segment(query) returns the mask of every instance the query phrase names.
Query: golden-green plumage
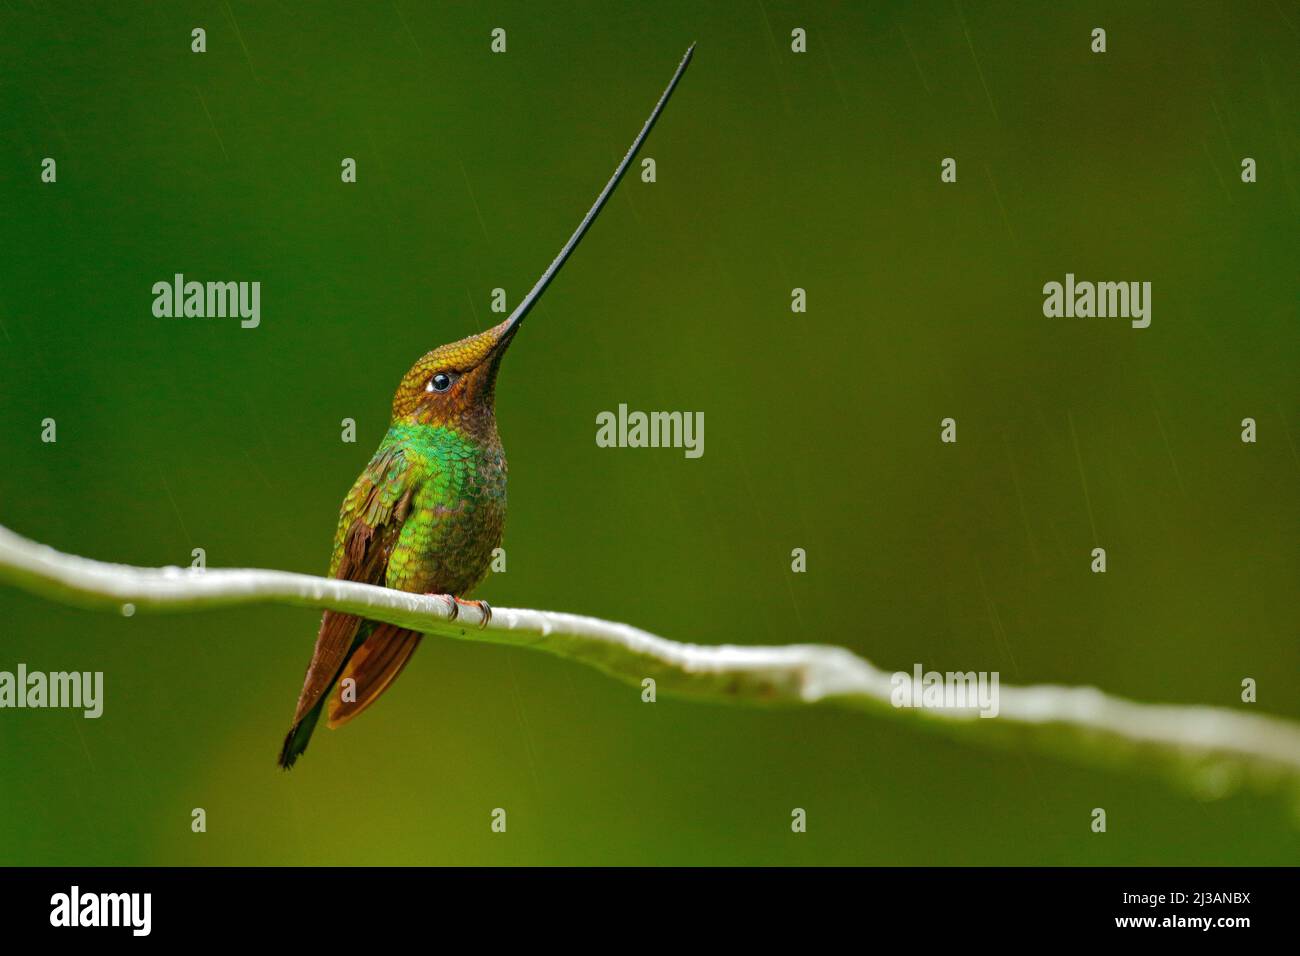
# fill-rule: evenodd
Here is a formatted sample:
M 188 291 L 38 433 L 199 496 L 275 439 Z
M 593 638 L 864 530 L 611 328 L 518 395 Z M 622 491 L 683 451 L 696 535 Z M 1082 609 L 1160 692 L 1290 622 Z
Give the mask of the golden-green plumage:
M 485 576 L 494 550 L 500 545 L 505 525 L 507 464 L 499 440 L 485 446 L 447 426 L 415 424 L 393 424 L 367 470 L 362 474 L 345 500 L 335 539 L 331 573 L 335 574 L 344 554 L 349 526 L 360 517 L 372 526 L 407 497 L 403 521 L 387 561 L 384 584 L 393 589 L 467 597 Z

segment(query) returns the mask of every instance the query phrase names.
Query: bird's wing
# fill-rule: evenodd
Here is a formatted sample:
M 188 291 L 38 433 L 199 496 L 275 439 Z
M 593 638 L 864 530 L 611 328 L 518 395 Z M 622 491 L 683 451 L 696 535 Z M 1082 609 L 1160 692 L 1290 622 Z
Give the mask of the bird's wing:
M 378 623 L 347 659 L 340 675 L 341 692 L 331 695 L 328 702 L 328 727 L 334 729 L 356 717 L 376 701 L 399 675 L 420 643 L 422 633 L 385 623 Z M 425 524 L 411 523 L 403 525 L 400 535 L 389 550 L 385 582 L 388 587 L 400 590 L 421 591 L 430 586 L 425 563 L 417 556 L 433 544 L 439 519 L 432 517 Z
M 381 449 L 351 489 L 344 502 L 336 535 L 330 573 L 332 577 L 381 585 L 385 584 L 389 556 L 396 542 L 416 488 L 415 469 L 409 467 L 399 448 Z M 325 610 L 294 717 L 296 727 L 334 683 L 352 648 L 362 619 L 354 615 Z M 380 625 L 375 632 L 388 626 Z

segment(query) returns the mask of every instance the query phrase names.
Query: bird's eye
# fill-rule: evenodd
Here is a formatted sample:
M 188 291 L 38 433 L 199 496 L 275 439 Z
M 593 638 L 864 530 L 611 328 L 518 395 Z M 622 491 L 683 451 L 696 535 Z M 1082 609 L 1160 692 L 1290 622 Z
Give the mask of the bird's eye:
M 440 372 L 433 376 L 426 385 L 426 391 L 431 392 L 444 392 L 448 390 L 453 382 L 452 377 L 445 373 Z

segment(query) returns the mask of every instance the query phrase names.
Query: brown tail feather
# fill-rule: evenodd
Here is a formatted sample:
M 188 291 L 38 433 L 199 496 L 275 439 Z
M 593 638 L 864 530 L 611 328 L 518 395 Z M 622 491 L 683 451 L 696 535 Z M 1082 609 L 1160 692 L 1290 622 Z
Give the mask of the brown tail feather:
M 355 717 L 376 701 L 398 676 L 419 644 L 422 634 L 389 624 L 379 624 L 351 657 L 339 678 L 339 683 L 329 698 L 328 711 L 328 726 L 333 730 Z M 350 678 L 355 680 L 355 700 L 344 700 L 345 681 Z
M 296 708 L 293 721 L 295 726 L 303 721 L 333 685 L 337 678 L 364 622 L 357 616 L 328 610 L 323 613 L 317 640 Z

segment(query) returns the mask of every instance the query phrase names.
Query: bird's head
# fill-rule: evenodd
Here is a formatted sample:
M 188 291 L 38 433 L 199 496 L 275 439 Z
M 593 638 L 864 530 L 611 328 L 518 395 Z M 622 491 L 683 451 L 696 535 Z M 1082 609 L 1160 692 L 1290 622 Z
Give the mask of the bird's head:
M 405 375 L 393 400 L 393 421 L 438 425 L 450 425 L 470 428 L 493 421 L 495 383 L 500 362 L 519 327 L 518 318 L 509 319 L 486 331 L 439 347 L 423 355 Z

